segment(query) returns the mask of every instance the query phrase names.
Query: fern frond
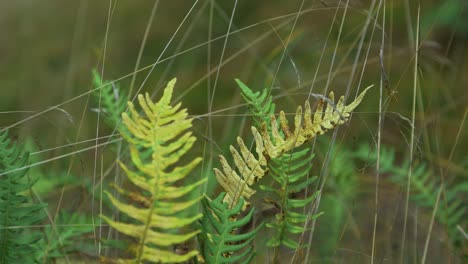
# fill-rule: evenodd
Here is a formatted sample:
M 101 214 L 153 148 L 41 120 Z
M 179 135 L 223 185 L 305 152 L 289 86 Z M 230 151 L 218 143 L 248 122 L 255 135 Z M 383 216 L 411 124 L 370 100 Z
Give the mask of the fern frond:
M 93 76 L 93 86 L 100 89 L 95 90 L 92 94 L 95 101 L 97 105 L 100 105 L 100 109 L 97 109 L 102 112 L 105 121 L 109 127 L 118 129 L 122 127 L 121 124 L 121 115 L 125 110 L 127 106 L 127 102 L 128 96 L 124 90 L 120 88 L 118 83 L 113 83 L 107 80 L 103 80 L 97 71 L 93 70 L 92 72 Z
M 275 116 L 270 115 L 271 137 L 269 133 L 267 123 L 263 123 L 260 133 L 256 127 L 251 128 L 255 140 L 256 148 L 256 156 L 247 148 L 243 140 L 238 136 L 237 141 L 240 152 L 231 145 L 230 150 L 237 168 L 237 171 L 232 168 L 225 157 L 221 155 L 219 157 L 222 167 L 222 171 L 218 169 L 214 170 L 217 179 L 227 193 L 224 199 L 232 208 L 239 200 L 241 196 L 247 201 L 255 192 L 251 186 L 265 175 L 268 170 L 267 165 L 268 160 L 280 157 L 282 154 L 299 147 L 316 136 L 324 134 L 326 131 L 346 122 L 349 118 L 353 110 L 359 105 L 366 93 L 372 87 L 367 87 L 350 105 L 344 105 L 344 96 L 340 98 L 336 105 L 334 103 L 334 95 L 331 91 L 325 111 L 323 111 L 324 101 L 320 101 L 316 111 L 313 117 L 309 102 L 306 101 L 304 115 L 302 112 L 302 106 L 298 107 L 294 120 L 295 127 L 294 132 L 290 130 L 284 111 L 281 111 L 279 116 L 280 120 L 279 125 Z M 249 204 L 246 201 L 244 208 Z
M 35 246 L 40 239 L 40 234 L 31 230 L 30 226 L 38 224 L 44 219 L 45 215 L 43 209 L 46 204 L 34 203 L 29 202 L 27 197 L 22 194 L 35 183 L 26 178 L 27 169 L 20 169 L 28 165 L 29 157 L 29 153 L 24 152 L 16 143 L 12 143 L 8 137 L 8 131 L 0 132 L 0 175 L 0 210 L 0 264 L 15 263 L 33 263 L 36 251 Z
M 297 205 L 305 207 L 313 201 L 313 199 L 295 199 L 291 197 L 302 192 L 317 179 L 314 177 L 306 178 L 311 168 L 311 163 L 313 156 L 308 148 L 303 150 L 293 150 L 277 158 L 273 158 L 268 164 L 269 171 L 276 184 L 272 186 L 261 185 L 260 189 L 268 192 L 273 196 L 267 200 L 276 207 L 278 211 L 272 223 L 267 223 L 267 227 L 271 228 L 271 236 L 267 243 L 268 247 L 277 247 L 281 244 L 293 249 L 297 249 L 299 245 L 291 236 L 305 231 L 304 225 L 308 216 L 304 214 L 293 205 Z M 268 122 L 274 113 L 274 105 L 272 102 L 272 96 L 268 94 L 268 90 L 264 89 L 260 95 L 260 91 L 255 93 L 243 83 L 236 79 L 236 81 L 241 89 L 243 98 L 247 103 L 256 125 L 259 127 L 266 123 L 268 134 L 272 138 L 272 123 Z M 280 136 L 285 137 L 282 133 Z M 312 194 L 308 197 L 312 198 Z
M 297 249 L 300 245 L 290 236 L 306 232 L 304 225 L 308 218 L 307 214 L 303 213 L 303 209 L 312 203 L 318 195 L 318 192 L 312 193 L 307 197 L 301 198 L 293 198 L 294 196 L 302 194 L 312 183 L 316 181 L 317 177 L 307 177 L 312 166 L 311 162 L 313 158 L 308 147 L 304 149 L 293 153 L 286 153 L 280 157 L 272 159 L 269 164 L 270 174 L 276 183 L 274 186 L 260 186 L 261 189 L 272 194 L 272 198 L 267 200 L 279 210 L 272 222 L 265 225 L 271 229 L 272 236 L 266 244 L 270 247 L 276 247 L 283 245 L 292 249 Z M 309 220 L 317 218 L 321 214 L 317 214 L 309 218 Z
M 294 119 L 294 131 L 290 131 L 284 110 L 279 113 L 279 125 L 275 116 L 271 114 L 272 134 L 272 138 L 267 136 L 267 130 L 264 125 L 261 130 L 261 136 L 264 142 L 264 147 L 268 156 L 272 158 L 279 157 L 284 153 L 300 146 L 318 135 L 322 135 L 329 130 L 334 128 L 338 125 L 344 124 L 349 118 L 353 110 L 360 104 L 366 93 L 372 86 L 365 89 L 355 100 L 348 105 L 344 105 L 344 96 L 341 96 L 336 104 L 334 102 L 334 92 L 329 93 L 328 104 L 323 100 L 320 100 L 313 117 L 309 101 L 305 101 L 304 114 L 301 106 L 298 107 Z M 284 138 L 281 134 L 279 128 L 284 134 Z M 325 103 L 327 108 L 324 109 Z
M 456 247 L 460 245 L 465 239 L 457 229 L 457 225 L 464 226 L 468 225 L 467 206 L 465 206 L 461 197 L 465 197 L 468 193 L 468 183 L 464 182 L 456 185 L 447 185 L 443 186 L 446 195 L 441 196 L 441 200 L 436 216 L 436 220 L 447 227 L 448 236 Z M 432 209 L 436 206 L 438 191 L 442 183 L 439 181 L 437 176 L 430 170 L 426 168 L 426 164 L 422 162 L 413 166 L 411 181 L 411 189 L 412 193 L 411 198 L 417 205 L 425 208 Z M 382 147 L 380 157 L 380 172 L 391 174 L 390 180 L 402 186 L 407 186 L 407 175 L 410 164 L 409 159 L 405 159 L 402 164 L 396 164 L 395 159 L 395 152 L 392 148 Z M 370 149 L 368 145 L 362 145 L 356 154 L 359 159 L 376 163 L 376 155 L 375 151 Z
M 271 125 L 268 121 L 270 116 L 274 114 L 275 110 L 275 105 L 272 101 L 272 97 L 269 93 L 269 89 L 264 89 L 260 92 L 255 92 L 251 90 L 248 86 L 238 79 L 235 80 L 241 90 L 241 95 L 248 105 L 249 110 L 253 117 L 254 122 L 257 127 L 261 127 L 264 122 L 267 126 L 268 130 L 271 131 Z
M 37 250 L 36 263 L 55 263 L 68 256 L 73 253 L 83 251 L 88 248 L 95 247 L 91 240 L 86 241 L 85 236 L 94 230 L 91 219 L 85 215 L 78 213 L 69 213 L 65 211 L 61 211 L 55 221 L 55 226 L 50 225 L 45 227 L 44 234 L 45 232 L 45 239 L 40 241 L 37 245 Z
M 149 95 L 138 95 L 138 101 L 145 115 L 140 115 L 135 108 L 133 103 L 129 102 L 129 114 L 123 112 L 122 117 L 125 126 L 129 133 L 122 135 L 129 145 L 133 169 L 121 163 L 121 167 L 126 173 L 130 182 L 142 190 L 141 192 L 121 193 L 130 200 L 135 201 L 135 205 L 120 201 L 110 193 L 106 193 L 113 205 L 120 211 L 136 221 L 132 223 L 116 222 L 105 216 L 101 216 L 108 224 L 120 232 L 138 240 L 138 244 L 134 245 L 135 257 L 131 259 L 120 259 L 116 261 L 123 263 L 142 263 L 146 262 L 163 263 L 185 262 L 198 254 L 195 249 L 181 255 L 173 251 L 173 247 L 186 242 L 200 232 L 199 230 L 187 230 L 189 226 L 202 217 L 202 213 L 190 216 L 181 216 L 182 213 L 187 213 L 186 209 L 200 200 L 201 196 L 188 200 L 184 196 L 190 193 L 204 182 L 203 180 L 188 185 L 176 186 L 176 183 L 184 179 L 200 162 L 202 158 L 196 158 L 184 165 L 177 165 L 182 156 L 186 154 L 192 147 L 196 139 L 189 130 L 192 125 L 192 119 L 189 119 L 186 109 L 180 110 L 181 103 L 171 107 L 171 100 L 175 79 L 168 83 L 159 102 L 153 103 Z
M 237 233 L 251 221 L 254 211 L 253 207 L 245 216 L 239 218 L 243 205 L 243 199 L 234 207 L 230 209 L 228 205 L 223 200 L 226 193 L 221 193 L 215 200 L 211 200 L 207 197 L 202 200 L 204 212 L 204 216 L 202 219 L 202 231 L 201 235 L 203 244 L 203 255 L 207 263 L 250 263 L 254 255 L 252 242 L 261 226 L 261 225 L 255 229 L 245 233 Z

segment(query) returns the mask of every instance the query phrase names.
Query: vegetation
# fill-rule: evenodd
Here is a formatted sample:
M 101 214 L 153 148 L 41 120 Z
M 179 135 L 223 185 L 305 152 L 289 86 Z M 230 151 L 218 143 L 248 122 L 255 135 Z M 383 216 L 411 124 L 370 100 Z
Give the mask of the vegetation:
M 56 0 L 34 3 L 14 2 L 1 6 L 0 32 L 5 36 L 0 51 L 0 263 L 394 263 L 465 263 L 468 259 L 468 237 L 466 129 L 466 47 L 468 7 L 463 1 L 277 1 L 261 2 L 196 0 L 182 3 L 166 1 L 77 1 L 71 7 Z

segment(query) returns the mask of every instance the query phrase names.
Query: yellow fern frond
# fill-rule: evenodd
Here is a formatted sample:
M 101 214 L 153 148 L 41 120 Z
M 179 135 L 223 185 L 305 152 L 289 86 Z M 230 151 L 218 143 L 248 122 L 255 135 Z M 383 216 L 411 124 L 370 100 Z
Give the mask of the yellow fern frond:
M 178 187 L 175 183 L 185 178 L 200 162 L 202 158 L 196 158 L 184 165 L 177 165 L 182 156 L 186 154 L 192 147 L 196 139 L 189 130 L 192 125 L 192 119 L 189 119 L 186 109 L 179 110 L 181 105 L 171 106 L 171 100 L 175 79 L 168 83 L 160 102 L 154 103 L 148 94 L 138 96 L 138 102 L 144 114 L 139 114 L 133 103 L 129 102 L 129 113 L 122 114 L 123 123 L 129 132 L 122 135 L 129 144 L 133 170 L 121 162 L 120 165 L 127 175 L 130 182 L 144 191 L 140 193 L 134 192 L 128 192 L 120 188 L 116 189 L 134 204 L 129 204 L 119 200 L 110 193 L 107 194 L 111 202 L 119 211 L 124 213 L 134 220 L 132 223 L 117 222 L 105 216 L 101 217 L 112 227 L 125 235 L 138 239 L 138 244 L 130 246 L 134 249 L 135 255 L 134 259 L 117 259 L 118 263 L 142 263 L 146 262 L 163 263 L 178 263 L 187 261 L 199 253 L 195 249 L 181 255 L 173 251 L 173 246 L 184 243 L 200 232 L 199 230 L 186 231 L 187 227 L 201 218 L 201 214 L 181 217 L 179 213 L 197 203 L 202 197 L 197 197 L 187 201 L 184 196 L 190 193 L 202 184 L 204 180 Z
M 265 126 L 262 127 L 261 134 L 264 143 L 266 154 L 273 159 L 280 156 L 284 153 L 300 146 L 318 135 L 322 135 L 327 131 L 337 126 L 345 123 L 349 118 L 353 110 L 359 105 L 366 93 L 372 86 L 365 89 L 353 102 L 348 105 L 344 105 L 344 96 L 341 96 L 337 103 L 334 102 L 334 93 L 330 92 L 325 111 L 323 109 L 325 104 L 325 100 L 320 100 L 313 117 L 309 101 L 305 101 L 304 114 L 301 106 L 298 107 L 294 119 L 294 131 L 291 131 L 287 123 L 284 111 L 280 111 L 280 126 L 278 127 L 277 121 L 275 115 L 271 115 L 272 141 Z M 279 129 L 284 133 L 285 137 L 281 136 Z
M 308 101 L 305 102 L 304 114 L 301 106 L 298 107 L 294 118 L 294 129 L 292 132 L 289 126 L 284 111 L 281 111 L 279 115 L 279 122 L 273 114 L 270 118 L 271 136 L 267 128 L 267 124 L 263 123 L 262 128 L 251 127 L 256 146 L 256 156 L 247 148 L 242 139 L 238 136 L 237 141 L 241 155 L 232 145 L 230 149 L 237 170 L 232 168 L 224 156 L 218 156 L 223 170 L 214 169 L 217 180 L 226 191 L 226 195 L 223 201 L 229 204 L 231 208 L 237 204 L 242 196 L 247 201 L 256 192 L 250 187 L 256 182 L 262 178 L 267 172 L 267 164 L 270 159 L 280 157 L 282 154 L 301 146 L 316 136 L 321 135 L 333 128 L 348 121 L 353 110 L 360 104 L 366 93 L 372 86 L 365 89 L 355 100 L 348 105 L 344 105 L 344 96 L 341 96 L 336 105 L 334 102 L 334 93 L 331 92 L 327 101 L 328 105 L 323 99 L 319 102 L 316 110 L 313 115 Z M 248 204 L 246 201 L 244 210 Z M 325 112 L 323 109 L 326 103 Z

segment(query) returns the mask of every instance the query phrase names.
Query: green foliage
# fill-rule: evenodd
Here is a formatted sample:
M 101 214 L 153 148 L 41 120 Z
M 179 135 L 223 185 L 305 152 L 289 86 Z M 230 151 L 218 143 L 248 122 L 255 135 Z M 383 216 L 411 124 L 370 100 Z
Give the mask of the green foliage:
M 334 143 L 330 150 L 329 157 L 329 176 L 326 182 L 326 186 L 321 198 L 320 208 L 327 213 L 321 216 L 316 227 L 315 234 L 317 243 L 316 245 L 322 259 L 332 259 L 338 247 L 343 230 L 345 227 L 345 222 L 351 209 L 353 201 L 356 199 L 356 195 L 358 191 L 358 186 L 357 167 L 353 156 L 353 152 L 343 145 Z M 329 149 L 331 145 L 330 139 L 325 138 L 320 138 L 326 140 L 319 140 L 317 147 L 319 149 Z
M 239 174 L 229 164 L 226 158 L 220 154 L 219 158 L 222 167 L 222 171 L 216 168 L 214 170 L 217 180 L 227 193 L 224 197 L 224 201 L 228 203 L 231 208 L 235 206 L 241 196 L 244 198 L 244 210 L 248 205 L 247 199 L 251 197 L 255 192 L 250 186 L 263 177 L 266 172 L 265 168 L 267 164 L 263 151 L 264 151 L 261 135 L 254 129 L 253 132 L 256 142 L 257 147 L 256 149 L 257 157 L 249 150 L 242 139 L 238 136 L 237 141 L 239 147 L 240 153 L 232 146 L 230 146 L 230 151 L 232 155 Z M 274 113 L 275 106 L 272 102 L 272 98 L 267 89 L 264 89 L 261 94 L 258 92 L 254 92 L 242 82 L 236 78 L 236 81 L 241 90 L 241 95 L 247 103 L 253 119 L 258 128 L 266 125 L 271 135 L 271 124 L 268 122 L 270 115 Z
M 126 110 L 128 97 L 124 90 L 119 87 L 118 83 L 107 81 L 102 79 L 97 71 L 93 69 L 93 82 L 94 88 L 100 88 L 93 91 L 93 96 L 97 105 L 101 107 L 98 109 L 103 115 L 105 123 L 112 129 L 116 128 L 120 130 L 125 129 L 121 123 L 121 114 Z
M 309 205 L 315 198 L 318 193 L 312 194 L 303 199 L 295 199 L 291 197 L 297 194 L 302 193 L 316 180 L 316 177 L 308 177 L 312 165 L 311 162 L 313 158 L 309 148 L 301 150 L 294 149 L 290 153 L 286 153 L 277 158 L 272 158 L 268 165 L 269 173 L 277 184 L 273 186 L 261 185 L 261 189 L 269 192 L 274 196 L 267 200 L 274 205 L 278 211 L 275 215 L 274 221 L 265 225 L 271 229 L 272 236 L 266 244 L 270 247 L 277 247 L 282 244 L 292 249 L 297 249 L 299 245 L 290 235 L 303 233 L 305 229 L 304 225 L 307 220 L 307 215 L 303 213 L 305 207 Z M 272 124 L 270 116 L 274 114 L 274 110 L 275 106 L 272 102 L 272 97 L 268 94 L 268 90 L 264 89 L 261 94 L 253 91 L 240 81 L 236 80 L 242 91 L 243 97 L 247 103 L 257 127 L 267 126 L 269 136 L 272 136 Z M 318 217 L 318 215 L 310 217 L 312 219 Z
M 29 154 L 25 152 L 8 138 L 8 131 L 0 132 L 0 233 L 0 264 L 15 263 L 32 263 L 35 255 L 35 246 L 41 238 L 39 233 L 33 230 L 30 226 L 38 224 L 42 221 L 45 215 L 43 209 L 46 205 L 44 204 L 30 202 L 28 198 L 24 193 L 30 189 L 34 182 L 26 177 L 27 169 L 21 169 L 29 164 Z
M 297 250 L 301 245 L 293 236 L 307 231 L 306 222 L 316 218 L 321 214 L 309 216 L 304 211 L 315 199 L 319 192 L 309 193 L 308 188 L 316 181 L 316 177 L 308 177 L 313 156 L 309 148 L 299 149 L 305 142 L 346 121 L 350 114 L 363 98 L 365 91 L 350 105 L 344 106 L 342 97 L 335 106 L 332 93 L 324 111 L 325 102 L 321 102 L 314 117 L 307 101 L 305 105 L 305 114 L 299 106 L 294 119 L 295 130 L 290 131 L 284 112 L 280 113 L 278 123 L 274 114 L 275 106 L 268 91 L 254 93 L 244 84 L 237 80 L 258 128 L 252 127 L 256 148 L 255 156 L 239 136 L 237 140 L 239 151 L 231 146 L 230 150 L 239 174 L 232 169 L 224 157 L 220 156 L 223 171 L 214 170 L 217 179 L 227 192 L 220 195 L 214 200 L 202 199 L 203 214 L 194 212 L 194 207 L 203 197 L 196 191 L 206 180 L 188 182 L 187 177 L 200 162 L 201 158 L 189 159 L 184 157 L 193 146 L 196 139 L 189 130 L 192 126 L 192 119 L 188 118 L 187 109 L 180 109 L 182 104 L 170 105 L 175 79 L 169 82 L 160 101 L 154 104 L 148 94 L 138 96 L 140 112 L 128 101 L 128 112 L 122 101 L 127 97 L 112 83 L 103 80 L 94 72 L 94 86 L 101 88 L 94 92 L 94 97 L 98 102 L 105 121 L 112 128 L 117 127 L 128 146 L 131 163 L 118 162 L 133 186 L 113 186 L 120 197 L 109 192 L 101 198 L 122 214 L 119 221 L 105 215 L 100 216 L 110 226 L 126 236 L 123 240 L 104 241 L 103 245 L 120 245 L 126 247 L 128 255 L 117 259 L 102 257 L 103 262 L 130 263 L 179 263 L 193 260 L 196 256 L 210 263 L 249 263 L 254 257 L 253 241 L 262 225 L 252 230 L 247 231 L 254 214 L 254 207 L 244 212 L 248 205 L 247 199 L 256 192 L 249 187 L 267 174 L 271 175 L 275 186 L 261 186 L 269 195 L 267 201 L 277 208 L 275 216 L 267 225 L 272 231 L 266 246 L 277 248 L 281 245 Z M 20 259 L 22 263 L 59 261 L 75 253 L 87 250 L 87 243 L 78 246 L 76 241 L 93 230 L 87 218 L 78 214 L 61 214 L 53 225 L 44 228 L 44 240 L 27 228 L 13 228 L 31 225 L 43 219 L 43 204 L 30 204 L 24 194 L 34 183 L 25 179 L 26 170 L 17 170 L 28 165 L 28 155 L 9 141 L 6 133 L 0 135 L 1 172 L 3 176 L 0 193 L 1 248 L 3 252 L 0 264 Z M 72 182 L 51 179 L 38 189 L 38 193 L 46 193 L 62 184 Z M 201 232 L 199 239 L 202 256 L 196 249 L 178 250 Z M 192 226 L 201 218 L 201 231 Z M 45 177 L 41 171 L 34 169 L 35 176 Z M 188 163 L 180 165 L 182 159 Z
M 159 102 L 153 103 L 148 94 L 139 96 L 138 101 L 145 115 L 140 115 L 136 110 L 133 104 L 129 101 L 129 113 L 122 114 L 123 122 L 130 134 L 122 134 L 129 145 L 133 169 L 126 165 L 119 163 L 126 173 L 130 182 L 142 191 L 135 191 L 121 192 L 128 200 L 134 201 L 134 205 L 119 200 L 107 191 L 107 195 L 116 209 L 135 220 L 131 223 L 117 222 L 104 215 L 101 216 L 109 225 L 120 232 L 137 240 L 131 247 L 134 254 L 132 259 L 117 259 L 118 263 L 169 262 L 185 262 L 198 254 L 197 250 L 191 250 L 184 254 L 172 251 L 175 246 L 185 243 L 201 231 L 190 229 L 190 225 L 202 217 L 202 213 L 190 216 L 181 215 L 200 200 L 201 196 L 190 199 L 184 199 L 185 195 L 189 194 L 204 182 L 203 180 L 178 187 L 176 183 L 185 179 L 188 174 L 199 164 L 202 158 L 195 158 L 185 165 L 176 165 L 179 161 L 191 148 L 196 140 L 188 130 L 192 125 L 192 119 L 188 119 L 186 109 L 179 110 L 181 103 L 171 107 L 171 100 L 175 79 L 168 83 Z
M 249 110 L 255 123 L 256 127 L 260 128 L 265 123 L 267 126 L 269 131 L 271 132 L 270 116 L 275 113 L 275 105 L 272 101 L 272 97 L 270 94 L 268 89 L 264 89 L 260 92 L 254 92 L 245 84 L 238 79 L 235 79 L 238 85 L 241 90 L 241 94 L 244 100 L 248 105 Z
M 204 212 L 204 216 L 202 219 L 202 232 L 200 236 L 202 244 L 203 255 L 207 263 L 249 263 L 254 257 L 253 241 L 261 225 L 255 229 L 244 233 L 239 233 L 252 219 L 255 208 L 251 208 L 249 212 L 244 216 L 240 216 L 244 202 L 242 199 L 234 208 L 230 208 L 223 200 L 226 193 L 221 193 L 214 201 L 206 197 L 202 201 Z
M 54 225 L 48 225 L 44 231 L 45 235 L 44 240 L 40 240 L 35 246 L 37 248 L 36 253 L 37 251 L 36 261 L 42 263 L 49 263 L 61 259 L 70 257 L 74 253 L 85 251 L 95 245 L 90 241 L 86 241 L 85 236 L 94 230 L 91 219 L 90 218 L 78 213 L 68 213 L 65 211 L 61 211 L 56 220 Z
M 466 240 L 457 229 L 457 225 L 464 226 L 468 225 L 467 207 L 464 203 L 463 199 L 468 193 L 468 182 L 463 182 L 459 184 L 449 185 L 445 184 L 442 186 L 444 191 L 442 194 L 436 216 L 436 219 L 447 228 L 447 232 L 449 237 L 458 248 Z M 418 164 L 413 165 L 411 181 L 411 199 L 420 207 L 431 209 L 435 207 L 439 190 L 442 184 L 435 173 L 429 170 L 423 161 Z M 380 157 L 380 172 L 391 174 L 390 180 L 402 186 L 406 186 L 408 178 L 409 159 L 404 159 L 402 164 L 397 164 L 395 160 L 395 153 L 394 149 L 382 147 Z M 376 163 L 376 152 L 370 149 L 368 145 L 362 145 L 356 153 L 357 157 L 368 162 Z
M 66 186 L 67 190 L 82 183 L 85 179 L 76 177 L 76 176 L 70 173 L 53 171 L 49 170 L 45 174 L 42 167 L 38 166 L 34 166 L 27 171 L 31 178 L 36 179 L 41 179 L 36 182 L 32 188 L 35 194 L 40 197 L 48 196 L 52 195 L 58 191 L 62 186 Z M 27 138 L 24 144 L 24 149 L 31 153 L 40 151 L 38 147 L 31 138 Z M 42 161 L 43 156 L 39 153 L 34 155 L 30 155 L 29 160 L 30 164 L 34 164 Z
M 265 225 L 271 229 L 272 236 L 266 244 L 270 247 L 276 247 L 283 245 L 292 249 L 298 249 L 299 243 L 291 236 L 295 234 L 300 234 L 306 231 L 305 224 L 309 216 L 304 212 L 315 199 L 319 192 L 307 192 L 307 188 L 316 181 L 317 177 L 309 177 L 309 173 L 311 169 L 313 156 L 310 152 L 310 148 L 305 149 L 291 153 L 284 153 L 281 157 L 272 159 L 269 164 L 270 174 L 277 184 L 272 186 L 261 185 L 261 189 L 269 192 L 272 196 L 267 201 L 273 204 L 278 210 L 272 222 Z M 309 221 L 315 219 L 322 214 L 320 213 L 309 217 Z M 305 195 L 308 194 L 305 198 L 297 198 L 297 196 Z
M 466 26 L 468 23 L 468 3 L 464 0 L 446 0 L 442 1 L 431 10 L 424 15 L 422 19 L 422 24 L 423 32 L 427 32 L 433 29 L 434 26 L 439 26 L 446 27 L 451 30 L 459 34 L 467 36 L 468 32 L 468 28 Z
M 230 150 L 237 170 L 232 168 L 225 157 L 221 155 L 219 157 L 222 168 L 222 171 L 216 168 L 214 169 L 217 180 L 227 193 L 224 199 L 232 209 L 242 196 L 247 201 L 256 192 L 251 186 L 259 181 L 267 173 L 269 160 L 281 157 L 282 155 L 300 147 L 318 135 L 322 135 L 331 129 L 348 121 L 353 110 L 360 104 L 366 93 L 373 86 L 370 86 L 363 91 L 355 100 L 348 105 L 344 104 L 344 96 L 341 96 L 336 104 L 334 101 L 334 93 L 330 92 L 328 100 L 320 100 L 314 115 L 307 100 L 304 106 L 304 114 L 301 106 L 298 107 L 294 118 L 294 130 L 290 129 L 284 110 L 279 113 L 279 123 L 275 115 L 269 116 L 270 132 L 266 123 L 262 124 L 261 128 L 251 127 L 255 142 L 255 149 L 256 155 L 251 152 L 240 137 L 236 138 L 239 147 L 239 151 L 234 147 L 230 145 Z M 246 90 L 247 88 L 244 84 L 242 89 Z M 262 101 L 256 104 L 261 105 Z

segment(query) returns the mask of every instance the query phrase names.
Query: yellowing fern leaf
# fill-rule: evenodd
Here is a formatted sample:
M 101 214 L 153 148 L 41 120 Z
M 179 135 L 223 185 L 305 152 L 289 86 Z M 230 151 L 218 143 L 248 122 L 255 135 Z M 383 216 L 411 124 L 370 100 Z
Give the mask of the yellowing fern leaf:
M 247 201 L 256 192 L 250 187 L 267 173 L 267 162 L 272 158 L 278 158 L 284 153 L 299 147 L 316 136 L 324 134 L 326 131 L 346 122 L 349 118 L 352 112 L 360 103 L 371 86 L 365 89 L 355 100 L 348 105 L 344 105 L 344 96 L 341 96 L 336 105 L 334 102 L 334 92 L 330 93 L 325 110 L 323 109 L 326 102 L 322 99 L 318 105 L 315 114 L 313 115 L 308 101 L 305 102 L 305 107 L 304 114 L 301 106 L 298 107 L 294 119 L 294 129 L 292 132 L 289 126 L 284 111 L 281 111 L 279 115 L 279 123 L 274 114 L 270 116 L 271 136 L 268 130 L 268 125 L 263 123 L 261 130 L 253 126 L 251 128 L 255 141 L 256 147 L 256 156 L 247 148 L 242 139 L 238 137 L 237 142 L 239 146 L 240 154 L 232 145 L 230 148 L 237 171 L 231 167 L 224 156 L 220 155 L 219 157 L 222 167 L 222 171 L 218 169 L 214 169 L 217 180 L 227 193 L 224 200 L 231 208 L 237 204 L 241 196 Z M 246 201 L 244 210 L 248 204 Z
M 106 193 L 113 205 L 120 211 L 132 218 L 135 222 L 129 223 L 117 222 L 106 216 L 101 216 L 108 224 L 120 232 L 138 240 L 138 244 L 131 246 L 136 256 L 132 259 L 117 259 L 117 263 L 142 263 L 146 262 L 163 263 L 178 263 L 187 261 L 199 253 L 195 249 L 181 255 L 173 251 L 174 246 L 184 243 L 200 232 L 199 230 L 187 231 L 188 226 L 201 218 L 202 214 L 182 217 L 180 213 L 200 201 L 201 196 L 188 200 L 184 199 L 185 195 L 189 194 L 204 182 L 203 180 L 188 185 L 176 186 L 176 182 L 184 179 L 200 162 L 202 158 L 196 158 L 184 165 L 177 165 L 181 157 L 190 150 L 196 139 L 189 130 L 192 125 L 192 119 L 189 119 L 186 109 L 180 110 L 181 103 L 171 107 L 171 97 L 176 80 L 174 79 L 168 83 L 159 102 L 153 103 L 148 94 L 138 96 L 139 104 L 144 114 L 140 115 L 133 104 L 129 101 L 129 114 L 123 112 L 122 120 L 129 132 L 122 135 L 129 144 L 133 170 L 121 162 L 121 167 L 126 173 L 131 183 L 143 190 L 143 192 L 131 192 L 116 188 L 119 192 L 129 200 L 133 200 L 135 205 L 120 201 L 110 193 Z

